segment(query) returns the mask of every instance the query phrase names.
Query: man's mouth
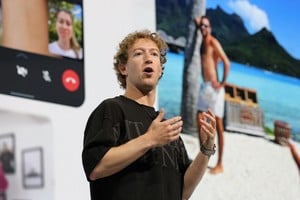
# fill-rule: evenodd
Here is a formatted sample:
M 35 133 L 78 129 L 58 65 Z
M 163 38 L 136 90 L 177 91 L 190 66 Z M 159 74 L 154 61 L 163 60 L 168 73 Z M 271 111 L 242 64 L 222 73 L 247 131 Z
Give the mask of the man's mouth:
M 155 72 L 154 71 L 151 67 L 147 67 L 144 69 L 144 72 L 149 73 Z

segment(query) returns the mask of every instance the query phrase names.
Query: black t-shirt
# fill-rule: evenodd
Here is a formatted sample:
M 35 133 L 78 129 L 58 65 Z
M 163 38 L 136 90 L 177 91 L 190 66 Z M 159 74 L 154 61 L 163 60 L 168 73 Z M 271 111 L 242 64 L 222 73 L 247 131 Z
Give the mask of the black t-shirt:
M 185 148 L 181 138 L 173 142 L 162 147 L 153 148 L 126 168 L 115 174 L 110 176 L 93 181 L 89 180 L 89 175 L 105 154 L 111 147 L 118 146 L 145 133 L 152 122 L 158 114 L 153 107 L 145 106 L 123 96 L 117 97 L 105 100 L 92 112 L 87 122 L 84 137 L 84 146 L 82 154 L 83 166 L 88 180 L 90 184 L 91 200 L 98 200 L 177 200 L 181 199 L 183 183 L 183 176 L 190 162 Z

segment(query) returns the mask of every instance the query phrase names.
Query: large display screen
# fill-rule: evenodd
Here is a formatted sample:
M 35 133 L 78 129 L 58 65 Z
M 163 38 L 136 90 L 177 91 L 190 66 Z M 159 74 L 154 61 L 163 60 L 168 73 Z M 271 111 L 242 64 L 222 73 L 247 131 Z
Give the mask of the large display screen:
M 205 2 L 205 14 L 211 21 L 211 32 L 219 41 L 230 60 L 230 67 L 227 82 L 237 88 L 237 93 L 241 95 L 242 103 L 251 105 L 249 90 L 256 94 L 254 105 L 260 109 L 264 120 L 260 127 L 266 133 L 274 134 L 275 121 L 281 121 L 287 123 L 293 139 L 300 142 L 300 109 L 299 105 L 300 97 L 300 68 L 299 39 L 298 35 L 299 27 L 296 20 L 299 16 L 297 10 L 299 2 L 292 2 L 286 3 L 282 1 L 278 2 L 275 7 L 271 2 L 254 0 L 248 1 L 239 0 L 231 1 L 217 0 L 219 1 L 198 1 Z M 169 45 L 168 61 L 165 65 L 164 77 L 160 80 L 159 95 L 159 106 L 165 108 L 167 117 L 175 116 L 181 113 L 181 100 L 182 96 L 190 98 L 199 96 L 196 90 L 187 95 L 187 90 L 182 90 L 185 59 L 185 44 L 190 44 L 187 42 L 191 27 L 195 27 L 191 19 L 191 7 L 193 2 L 176 1 L 176 5 L 172 0 L 164 1 L 156 0 L 157 16 L 157 29 L 166 39 Z M 241 131 L 249 131 L 248 125 L 259 118 L 252 117 L 247 124 L 242 117 L 238 124 L 247 128 Z M 190 73 L 193 78 L 197 76 L 201 84 L 202 80 L 200 73 L 196 73 L 197 67 Z M 194 89 L 198 82 L 192 84 L 192 80 L 189 76 L 185 84 Z M 222 80 L 223 70 L 223 62 L 218 68 L 219 80 Z M 183 105 L 187 107 L 193 107 L 193 103 Z M 170 12 L 171 9 L 178 10 L 178 13 Z M 172 90 L 172 99 L 168 95 Z M 284 10 L 278 15 L 280 8 Z M 241 94 L 247 92 L 247 97 Z M 252 132 L 257 132 L 256 126 Z M 257 112 L 253 108 L 250 112 Z M 192 119 L 184 124 L 189 124 Z M 190 112 L 186 112 L 191 116 Z
M 156 14 L 157 30 L 169 45 L 163 76 L 160 80 L 158 90 L 158 97 L 159 109 L 164 108 L 166 119 L 179 115 L 183 117 L 183 132 L 182 136 L 191 135 L 195 136 L 195 146 L 183 136 L 189 155 L 194 159 L 198 153 L 203 133 L 198 132 L 196 113 L 203 110 L 197 106 L 205 102 L 210 105 L 216 98 L 218 90 L 206 86 L 213 83 L 211 77 L 223 81 L 224 67 L 223 62 L 205 62 L 209 56 L 214 59 L 216 54 L 210 53 L 217 49 L 213 46 L 222 46 L 230 61 L 230 65 L 225 87 L 225 98 L 220 98 L 225 110 L 215 105 L 215 112 L 224 112 L 223 123 L 217 123 L 216 140 L 217 154 L 210 157 L 205 175 L 189 199 L 233 199 L 237 200 L 246 199 L 298 199 L 300 195 L 299 181 L 300 125 L 300 58 L 299 15 L 300 1 L 289 1 L 279 0 L 275 2 L 268 0 L 203 0 L 195 1 L 173 0 L 156 0 Z M 213 41 L 211 35 L 219 41 L 221 45 L 213 45 Z M 202 15 L 208 17 L 202 21 L 198 21 Z M 254 189 L 257 197 L 252 196 Z M 266 183 L 271 183 L 269 188 Z
M 84 99 L 84 73 L 83 8 L 82 0 L 49 0 L 31 1 L 2 0 L 0 3 L 0 93 L 19 97 L 77 107 L 83 103 Z

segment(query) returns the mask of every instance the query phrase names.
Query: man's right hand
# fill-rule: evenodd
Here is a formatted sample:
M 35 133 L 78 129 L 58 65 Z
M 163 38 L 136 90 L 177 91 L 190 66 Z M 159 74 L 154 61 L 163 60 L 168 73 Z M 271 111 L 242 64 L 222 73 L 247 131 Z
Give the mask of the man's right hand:
M 179 116 L 173 117 L 169 119 L 165 120 L 164 119 L 164 115 L 165 113 L 163 108 L 159 113 L 158 115 L 153 121 L 146 133 L 148 138 L 152 141 L 154 146 L 162 146 L 178 139 L 182 129 L 183 122 L 181 117 Z

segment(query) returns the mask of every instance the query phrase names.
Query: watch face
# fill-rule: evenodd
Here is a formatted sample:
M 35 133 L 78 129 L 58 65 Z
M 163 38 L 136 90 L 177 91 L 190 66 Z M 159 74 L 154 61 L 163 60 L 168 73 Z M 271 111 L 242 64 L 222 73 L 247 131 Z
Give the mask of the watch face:
M 22 1 L 1 1 L 0 8 L 0 93 L 19 97 L 77 107 L 83 103 L 84 99 L 84 54 L 83 7 L 82 0 L 66 0 L 64 1 L 52 0 L 46 1 L 38 1 L 31 5 L 30 2 Z M 31 13 L 29 16 L 25 13 Z

